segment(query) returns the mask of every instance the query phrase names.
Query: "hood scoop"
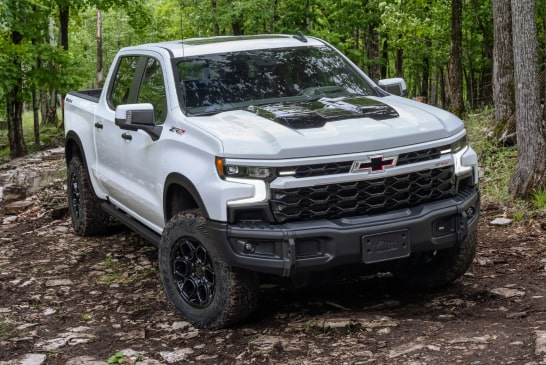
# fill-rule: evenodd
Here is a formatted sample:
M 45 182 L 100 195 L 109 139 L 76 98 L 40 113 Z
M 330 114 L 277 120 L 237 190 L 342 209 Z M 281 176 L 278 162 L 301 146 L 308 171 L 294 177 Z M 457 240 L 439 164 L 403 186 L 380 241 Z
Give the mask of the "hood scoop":
M 264 118 L 294 129 L 319 128 L 323 126 L 328 122 L 354 118 L 370 118 L 376 120 L 382 120 L 396 118 L 400 116 L 393 108 L 386 104 L 376 100 L 365 97 L 355 97 L 351 98 L 343 97 L 339 98 L 323 98 L 313 101 L 283 103 L 279 103 L 261 106 L 252 106 L 247 109 Z

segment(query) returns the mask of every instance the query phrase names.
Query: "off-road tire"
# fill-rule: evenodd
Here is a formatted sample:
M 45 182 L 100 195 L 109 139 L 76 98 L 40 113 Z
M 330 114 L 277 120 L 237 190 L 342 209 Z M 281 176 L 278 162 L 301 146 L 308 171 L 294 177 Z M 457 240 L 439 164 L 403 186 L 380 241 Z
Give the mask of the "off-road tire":
M 187 320 L 199 328 L 222 328 L 243 320 L 253 312 L 257 304 L 258 278 L 256 273 L 229 267 L 222 258 L 216 246 L 217 243 L 212 241 L 207 227 L 207 221 L 197 209 L 176 214 L 167 224 L 161 238 L 158 257 L 160 273 L 166 295 L 177 311 Z
M 461 277 L 469 268 L 476 254 L 477 242 L 477 232 L 475 231 L 465 238 L 461 244 L 451 248 L 434 252 L 418 253 L 413 254 L 410 258 L 401 262 L 393 273 L 399 280 L 413 288 L 430 289 L 444 286 L 451 283 Z
M 95 194 L 89 179 L 85 166 L 79 157 L 73 157 L 68 164 L 67 173 L 67 189 L 69 213 L 71 217 L 73 227 L 76 233 L 81 236 L 91 236 L 104 234 L 108 226 L 109 216 L 100 206 L 102 202 Z

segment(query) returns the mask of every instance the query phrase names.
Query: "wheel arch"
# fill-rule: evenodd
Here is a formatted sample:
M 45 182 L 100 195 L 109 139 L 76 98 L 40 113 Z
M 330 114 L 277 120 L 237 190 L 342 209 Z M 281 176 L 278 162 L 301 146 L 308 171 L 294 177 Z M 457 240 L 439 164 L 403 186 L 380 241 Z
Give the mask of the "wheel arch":
M 83 145 L 78 135 L 74 131 L 69 131 L 65 138 L 65 158 L 67 166 L 73 157 L 80 157 L 81 160 L 87 169 L 87 162 L 85 157 L 85 153 L 83 147 Z
M 97 187 L 95 185 L 96 181 L 91 175 L 89 169 L 88 163 L 82 141 L 77 133 L 73 131 L 69 131 L 65 138 L 65 162 L 67 166 L 74 157 L 79 157 L 85 169 L 88 178 L 91 183 L 91 187 L 94 195 L 98 197 L 97 191 Z
M 205 218 L 209 219 L 210 218 L 203 200 L 194 184 L 186 177 L 177 173 L 172 173 L 165 179 L 163 201 L 164 219 L 166 224 L 176 213 L 192 209 L 199 209 Z

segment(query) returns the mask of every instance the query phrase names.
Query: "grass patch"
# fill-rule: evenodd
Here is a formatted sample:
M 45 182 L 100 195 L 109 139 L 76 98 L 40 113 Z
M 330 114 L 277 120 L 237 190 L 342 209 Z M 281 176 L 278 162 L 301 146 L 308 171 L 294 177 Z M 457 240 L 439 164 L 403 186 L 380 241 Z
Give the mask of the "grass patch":
M 530 219 L 539 211 L 546 211 L 546 186 L 534 192 L 530 201 L 514 200 L 510 195 L 508 189 L 517 161 L 517 149 L 513 146 L 504 146 L 496 142 L 492 137 L 492 133 L 494 126 L 494 111 L 490 107 L 479 112 L 466 115 L 465 124 L 470 144 L 478 155 L 481 173 L 480 186 L 482 202 L 493 202 L 498 205 L 504 210 L 506 215 L 516 222 L 525 222 Z
M 17 335 L 17 332 L 13 324 L 9 323 L 3 316 L 0 316 L 0 339 L 7 340 L 11 339 Z
M 469 142 L 472 147 L 476 152 L 478 156 L 481 173 L 480 186 L 483 201 L 494 201 L 503 205 L 510 205 L 515 204 L 508 191 L 509 183 L 514 171 L 517 159 L 517 150 L 513 147 L 506 147 L 499 144 L 491 138 L 494 124 L 494 113 L 493 109 L 487 108 L 480 112 L 467 115 L 465 119 L 465 126 L 467 130 Z
M 29 154 L 37 152 L 46 148 L 59 146 L 63 146 L 64 134 L 63 129 L 53 125 L 40 125 L 40 144 L 34 144 L 34 129 L 33 112 L 25 112 L 23 115 L 23 133 Z M 7 125 L 0 123 L 0 163 L 8 162 L 10 153 L 9 144 Z
M 532 195 L 532 202 L 533 206 L 536 210 L 545 211 L 546 211 L 546 186 L 542 187 L 544 188 L 535 191 Z

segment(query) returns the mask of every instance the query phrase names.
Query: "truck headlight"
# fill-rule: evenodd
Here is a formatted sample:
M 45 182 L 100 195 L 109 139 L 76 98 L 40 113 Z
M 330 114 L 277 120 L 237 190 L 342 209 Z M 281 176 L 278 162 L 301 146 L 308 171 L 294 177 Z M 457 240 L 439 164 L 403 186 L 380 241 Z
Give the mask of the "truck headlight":
M 225 164 L 225 160 L 223 158 L 217 157 L 215 162 L 217 171 L 219 175 L 222 179 L 229 178 L 245 178 L 252 179 L 269 180 L 274 177 L 275 173 L 274 169 L 269 167 L 250 166 L 236 165 L 229 165 Z
M 442 150 L 440 154 L 448 154 L 450 153 L 455 154 L 466 148 L 468 145 L 467 139 L 466 135 L 449 145 L 449 149 Z
M 452 153 L 456 153 L 464 149 L 468 144 L 466 135 L 464 136 L 455 142 L 451 144 L 451 151 Z

